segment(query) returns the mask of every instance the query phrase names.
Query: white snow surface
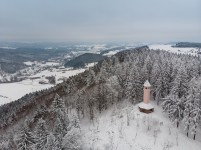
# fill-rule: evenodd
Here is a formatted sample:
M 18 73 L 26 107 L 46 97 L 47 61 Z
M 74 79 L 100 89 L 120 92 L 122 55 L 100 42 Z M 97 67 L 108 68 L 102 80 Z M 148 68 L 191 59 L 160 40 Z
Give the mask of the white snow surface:
M 195 56 L 197 55 L 198 49 L 196 48 L 184 48 L 176 47 L 172 47 L 172 45 L 168 44 L 152 44 L 154 45 L 149 45 L 149 49 L 158 50 L 158 49 L 163 50 L 174 53 L 181 54 L 189 54 Z
M 145 87 L 151 87 L 151 85 L 147 79 L 144 84 Z
M 60 64 L 56 62 L 43 62 L 45 63 L 35 61 L 31 62 L 33 61 L 26 61 L 28 62 L 24 62 L 24 64 L 29 66 L 33 65 L 37 65 L 41 67 L 50 66 L 57 66 Z
M 84 149 L 103 150 L 201 150 L 201 141 L 193 140 L 192 141 L 192 137 L 188 138 L 183 131 L 178 130 L 170 121 L 168 117 L 162 111 L 162 109 L 153 102 L 152 103 L 155 109 L 154 113 L 147 114 L 139 112 L 138 105 L 133 105 L 129 103 L 124 102 L 116 105 L 100 114 L 95 115 L 94 122 L 87 119 L 81 120 L 81 125 L 82 135 L 84 143 Z M 197 137 L 198 140 L 201 137 Z M 128 125 L 128 120 L 130 120 Z
M 0 105 L 4 104 L 6 101 L 7 103 L 12 101 L 13 100 L 5 96 L 0 95 Z
M 141 102 L 138 106 L 141 108 L 149 110 L 149 109 L 153 109 L 154 108 L 152 104 L 149 103 L 147 104 L 143 102 Z
M 115 51 L 110 51 L 107 53 L 103 54 L 103 56 L 110 56 L 114 55 L 120 51 L 118 50 L 113 50 Z
M 24 64 L 30 66 L 34 64 L 35 64 L 35 63 L 31 61 L 26 61 L 28 62 L 24 62 Z
M 30 93 L 31 92 L 37 91 L 48 88 L 52 86 L 51 84 L 40 84 L 36 81 L 33 81 L 29 79 L 20 82 L 10 83 L 6 83 L 0 84 L 0 94 L 8 98 L 4 98 L 0 97 L 0 105 L 16 100 L 20 98 L 26 94 Z
M 3 46 L 4 47 L 0 47 L 0 48 L 7 49 L 17 49 L 13 47 Z

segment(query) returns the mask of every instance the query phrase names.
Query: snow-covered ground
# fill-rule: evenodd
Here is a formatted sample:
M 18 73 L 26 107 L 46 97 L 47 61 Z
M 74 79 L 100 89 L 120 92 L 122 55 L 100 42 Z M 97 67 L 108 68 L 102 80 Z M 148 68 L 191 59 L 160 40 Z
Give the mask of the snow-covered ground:
M 47 62 L 43 63 L 35 61 L 34 62 L 30 61 L 26 61 L 28 62 L 24 62 L 24 64 L 29 66 L 33 65 L 42 66 L 40 67 L 51 66 L 57 66 L 60 64 L 56 62 Z
M 191 138 L 187 138 L 185 134 L 178 130 L 170 121 L 168 117 L 164 114 L 159 105 L 158 107 L 153 101 L 152 104 L 156 110 L 150 114 L 146 114 L 139 112 L 137 105 L 133 106 L 132 104 L 128 103 L 121 103 L 121 105 L 114 106 L 110 109 L 103 112 L 95 117 L 95 121 L 91 122 L 85 119 L 86 120 L 81 121 L 82 132 L 82 136 L 84 141 L 85 149 L 102 150 L 114 150 L 175 150 L 201 150 L 201 141 L 193 140 Z M 201 137 L 197 137 L 198 140 Z
M 163 50 L 179 54 L 190 54 L 195 56 L 196 54 L 197 56 L 198 49 L 196 48 L 185 48 L 175 47 L 171 47 L 174 45 L 168 44 L 152 44 L 144 43 L 144 45 L 148 44 L 149 48 L 155 50 Z M 124 49 L 118 50 L 109 51 L 109 52 L 102 55 L 106 56 L 110 56 L 109 57 L 115 54 L 120 51 L 127 49 L 133 48 L 137 46 L 135 45 L 131 46 L 129 48 L 129 46 Z M 139 44 L 138 46 L 143 46 L 143 44 Z
M 0 48 L 7 49 L 17 49 L 13 47 L 3 46 L 4 47 L 0 47 Z
M 103 54 L 103 56 L 109 56 L 109 57 L 113 55 L 114 55 L 120 51 L 121 50 L 113 50 L 115 51 L 110 51 L 107 53 Z
M 49 88 L 55 85 L 49 84 L 39 84 L 39 81 L 44 81 L 48 82 L 46 78 L 45 77 L 51 76 L 55 76 L 56 80 L 56 83 L 60 83 L 64 80 L 61 79 L 66 79 L 72 76 L 85 71 L 88 68 L 93 66 L 94 64 L 95 63 L 91 63 L 87 65 L 87 68 L 79 69 L 74 70 L 70 68 L 60 68 L 56 69 L 54 68 L 51 70 L 45 70 L 38 73 L 34 75 L 29 76 L 29 79 L 24 80 L 20 82 L 8 83 L 6 83 L 0 84 L 0 105 L 16 100 L 20 98 L 26 94 L 48 88 Z
M 0 84 L 0 95 L 1 95 L 8 98 L 4 98 L 0 97 L 0 105 L 10 102 L 14 100 L 16 100 L 20 98 L 24 95 L 28 93 L 40 90 L 51 87 L 53 85 L 49 84 L 40 84 L 36 81 L 33 81 L 29 79 L 28 80 L 20 81 L 22 82 L 8 83 Z
M 71 52 L 74 56 L 78 56 L 83 54 L 86 53 L 91 53 L 100 54 L 100 52 L 107 49 L 106 46 L 108 45 L 104 44 L 91 44 L 87 45 L 77 45 L 75 46 L 77 50 L 75 51 L 71 51 Z M 113 47 L 111 46 L 110 46 L 111 48 Z
M 152 44 L 154 45 L 149 45 L 149 48 L 152 49 L 156 50 L 158 49 L 167 51 L 180 54 L 190 54 L 195 56 L 196 54 L 197 56 L 198 49 L 196 48 L 184 48 L 176 47 L 172 47 L 172 45 L 168 44 Z

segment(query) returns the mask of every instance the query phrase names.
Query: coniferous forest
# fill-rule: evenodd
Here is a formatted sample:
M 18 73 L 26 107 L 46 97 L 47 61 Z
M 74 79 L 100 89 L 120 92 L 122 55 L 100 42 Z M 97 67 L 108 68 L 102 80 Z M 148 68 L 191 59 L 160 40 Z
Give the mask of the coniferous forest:
M 57 85 L 52 88 L 28 94 L 16 101 L 0 106 L 0 149 L 5 149 L 14 150 L 18 149 L 22 150 L 31 149 L 48 150 L 52 149 L 57 150 L 71 150 L 82 149 L 82 142 L 80 121 L 86 117 L 93 121 L 97 116 L 97 114 L 102 113 L 116 103 L 122 103 L 129 100 L 130 105 L 135 105 L 142 101 L 143 93 L 143 84 L 148 79 L 152 85 L 151 95 L 153 100 L 162 108 L 172 122 L 177 127 L 183 126 L 187 137 L 191 134 L 195 141 L 201 126 L 201 59 L 197 56 L 170 53 L 165 51 L 157 50 L 151 50 L 146 46 L 138 48 L 122 51 L 109 58 L 106 58 L 93 67 L 80 74 L 71 77 L 64 82 Z

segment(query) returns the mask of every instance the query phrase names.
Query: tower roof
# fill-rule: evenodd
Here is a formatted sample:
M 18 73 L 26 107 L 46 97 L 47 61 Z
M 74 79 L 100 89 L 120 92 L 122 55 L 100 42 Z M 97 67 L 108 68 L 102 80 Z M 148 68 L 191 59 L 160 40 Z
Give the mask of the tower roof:
M 151 85 L 147 79 L 144 84 L 145 87 L 151 87 Z

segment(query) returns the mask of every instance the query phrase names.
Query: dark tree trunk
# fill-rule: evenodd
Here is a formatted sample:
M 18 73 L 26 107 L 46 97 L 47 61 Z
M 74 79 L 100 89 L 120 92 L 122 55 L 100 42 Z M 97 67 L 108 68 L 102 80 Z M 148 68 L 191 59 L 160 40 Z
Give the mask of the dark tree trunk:
M 195 140 L 196 134 L 196 132 L 193 137 L 194 141 Z
M 189 132 L 188 134 L 189 130 L 189 126 L 188 124 L 187 133 L 187 137 L 189 136 Z
M 195 140 L 196 134 L 196 130 L 193 137 L 194 141 Z M 195 130 L 197 127 L 196 125 Z
M 177 121 L 177 129 L 179 126 L 179 121 Z

